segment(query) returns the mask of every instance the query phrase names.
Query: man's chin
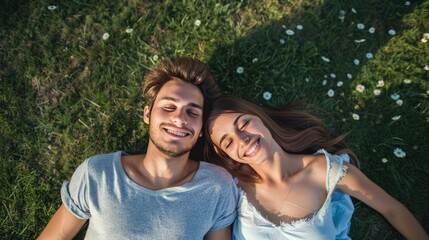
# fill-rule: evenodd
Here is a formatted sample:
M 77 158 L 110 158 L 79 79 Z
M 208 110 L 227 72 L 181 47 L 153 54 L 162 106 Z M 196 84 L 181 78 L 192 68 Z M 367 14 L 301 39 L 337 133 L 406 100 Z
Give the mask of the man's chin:
M 177 148 L 169 146 L 171 147 L 164 146 L 160 144 L 157 144 L 155 141 L 151 140 L 158 150 L 164 154 L 169 157 L 180 157 L 184 155 L 189 154 L 193 146 L 183 147 L 182 148 L 176 147 Z
M 187 154 L 189 154 L 190 150 L 176 151 L 169 150 L 163 149 L 159 149 L 158 147 L 158 150 L 164 154 L 169 157 L 174 157 L 174 158 L 183 156 Z

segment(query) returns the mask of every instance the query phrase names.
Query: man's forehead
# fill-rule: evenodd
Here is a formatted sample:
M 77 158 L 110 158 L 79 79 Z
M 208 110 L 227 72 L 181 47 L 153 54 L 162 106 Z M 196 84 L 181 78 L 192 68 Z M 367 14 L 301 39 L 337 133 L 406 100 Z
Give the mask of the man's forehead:
M 166 97 L 162 97 L 157 101 L 160 102 L 170 102 L 179 103 L 183 101 L 183 99 L 179 98 L 177 98 L 169 96 L 164 96 Z M 202 109 L 202 105 L 195 102 L 190 102 L 187 104 L 191 107 L 193 107 L 197 108 Z
M 204 97 L 200 89 L 196 86 L 190 83 L 175 79 L 172 79 L 164 84 L 161 88 L 154 102 L 169 101 L 177 103 L 181 103 L 185 102 L 196 107 L 202 108 L 204 101 Z

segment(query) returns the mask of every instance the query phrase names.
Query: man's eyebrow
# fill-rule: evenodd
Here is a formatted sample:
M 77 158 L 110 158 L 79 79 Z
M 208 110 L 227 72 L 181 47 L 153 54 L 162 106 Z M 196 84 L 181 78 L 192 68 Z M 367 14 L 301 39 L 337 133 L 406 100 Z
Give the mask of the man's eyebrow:
M 237 125 L 238 122 L 240 118 L 244 115 L 246 114 L 244 113 L 243 113 L 238 116 L 236 118 L 233 123 L 234 126 Z M 223 142 L 227 135 L 228 134 L 224 134 L 221 138 L 219 142 L 219 146 L 221 146 L 222 142 Z
M 171 101 L 176 102 L 176 103 L 180 101 L 178 98 L 168 97 L 164 97 L 159 100 L 160 101 Z M 196 103 L 191 102 L 191 103 L 188 104 L 190 107 L 197 108 L 202 110 L 203 108 L 202 106 Z

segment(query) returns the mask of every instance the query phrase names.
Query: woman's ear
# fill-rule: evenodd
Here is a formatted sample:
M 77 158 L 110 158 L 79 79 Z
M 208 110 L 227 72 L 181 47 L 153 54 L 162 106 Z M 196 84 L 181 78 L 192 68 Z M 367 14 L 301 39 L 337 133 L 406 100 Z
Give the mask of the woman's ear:
M 150 115 L 150 111 L 151 111 L 150 107 L 146 105 L 144 108 L 144 115 L 143 113 L 144 122 L 147 124 L 149 124 Z

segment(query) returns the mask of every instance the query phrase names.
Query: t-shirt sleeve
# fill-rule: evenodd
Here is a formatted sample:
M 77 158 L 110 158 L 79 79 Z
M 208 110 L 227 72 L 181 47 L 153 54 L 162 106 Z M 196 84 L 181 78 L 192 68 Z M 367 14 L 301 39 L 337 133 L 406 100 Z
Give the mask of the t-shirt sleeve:
M 87 159 L 77 168 L 72 177 L 70 181 L 65 181 L 62 186 L 61 191 L 61 198 L 63 203 L 70 212 L 74 214 L 77 218 L 82 219 L 89 219 L 91 216 L 88 206 L 88 165 L 89 159 Z
M 230 180 L 226 183 L 223 189 L 222 194 L 220 200 L 220 204 L 217 205 L 217 209 L 215 210 L 218 214 L 217 213 L 217 218 L 214 224 L 211 229 L 212 230 L 221 229 L 227 227 L 233 223 L 237 215 L 238 192 L 236 185 L 232 177 L 229 177 Z

